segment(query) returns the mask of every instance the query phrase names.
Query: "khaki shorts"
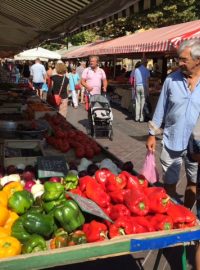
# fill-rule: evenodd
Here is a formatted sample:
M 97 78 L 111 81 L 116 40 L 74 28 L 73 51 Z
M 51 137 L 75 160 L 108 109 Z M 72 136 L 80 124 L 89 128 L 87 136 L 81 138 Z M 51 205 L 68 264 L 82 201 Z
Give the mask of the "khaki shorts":
M 195 183 L 197 182 L 197 176 L 198 164 L 199 163 L 190 161 L 187 156 L 187 150 L 179 151 L 173 151 L 163 146 L 163 147 L 160 158 L 161 163 L 164 174 L 163 175 L 163 179 L 164 183 L 169 184 L 176 184 L 179 180 L 181 167 L 183 162 L 184 162 L 186 175 L 188 181 Z

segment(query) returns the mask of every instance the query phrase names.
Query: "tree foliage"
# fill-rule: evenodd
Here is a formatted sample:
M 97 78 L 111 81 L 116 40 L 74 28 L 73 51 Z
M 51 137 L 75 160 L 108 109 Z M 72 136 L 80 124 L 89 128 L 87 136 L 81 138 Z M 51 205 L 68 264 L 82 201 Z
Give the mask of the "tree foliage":
M 134 14 L 129 17 L 125 18 L 121 18 L 108 23 L 104 25 L 98 29 L 97 33 L 102 36 L 117 37 L 125 35 L 127 31 L 132 33 L 142 28 L 147 29 L 167 26 L 184 22 L 195 20 L 200 18 L 200 5 L 199 1 L 195 0 L 164 0 L 162 4 L 152 10 L 142 11 L 144 12 Z
M 176 24 L 189 21 L 200 19 L 200 1 L 196 0 L 163 0 L 163 3 L 154 9 L 148 10 L 133 14 L 129 17 L 116 19 L 105 24 L 100 27 L 82 32 L 69 37 L 64 39 L 62 42 L 66 44 L 69 42 L 74 46 L 81 45 L 93 42 L 101 38 L 113 38 L 126 35 L 128 31 L 129 32 L 133 33 L 141 28 L 145 29 L 162 27 Z M 46 48 L 54 49 L 58 49 L 59 46 L 57 46 L 54 44 L 49 44 Z

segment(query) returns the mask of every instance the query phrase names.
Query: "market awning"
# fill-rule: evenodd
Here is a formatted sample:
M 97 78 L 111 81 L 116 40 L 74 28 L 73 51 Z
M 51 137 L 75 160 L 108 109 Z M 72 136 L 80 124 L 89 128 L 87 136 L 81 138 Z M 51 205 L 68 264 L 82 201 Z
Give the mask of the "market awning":
M 146 52 L 166 52 L 175 51 L 175 49 L 180 42 L 185 39 L 200 38 L 200 20 L 198 20 L 189 22 L 156 29 L 150 30 L 145 31 L 107 41 L 102 41 L 97 44 L 93 43 L 84 48 L 65 55 L 69 58 L 74 58 L 85 57 L 91 55 L 98 55 L 121 54 L 137 53 Z
M 61 59 L 61 55 L 56 52 L 52 51 L 39 47 L 33 49 L 31 49 L 24 51 L 23 52 L 16 55 L 14 57 L 15 60 L 36 60 L 34 59 L 38 58 L 42 61 L 48 61 L 50 59 Z
M 36 47 L 44 40 L 58 37 L 62 33 L 63 35 L 87 29 L 93 27 L 101 22 L 103 23 L 117 17 L 124 16 L 153 7 L 160 4 L 164 0 L 118 0 L 116 5 L 116 0 L 61 0 L 0 0 L 0 57 L 3 51 L 18 52 L 25 48 Z

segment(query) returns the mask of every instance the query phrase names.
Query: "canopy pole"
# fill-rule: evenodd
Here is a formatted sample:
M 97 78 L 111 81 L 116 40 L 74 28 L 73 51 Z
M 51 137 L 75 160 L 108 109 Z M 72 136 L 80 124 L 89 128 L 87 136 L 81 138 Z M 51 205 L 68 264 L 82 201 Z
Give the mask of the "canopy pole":
M 116 55 L 114 55 L 113 58 L 113 79 L 115 79 L 116 73 Z

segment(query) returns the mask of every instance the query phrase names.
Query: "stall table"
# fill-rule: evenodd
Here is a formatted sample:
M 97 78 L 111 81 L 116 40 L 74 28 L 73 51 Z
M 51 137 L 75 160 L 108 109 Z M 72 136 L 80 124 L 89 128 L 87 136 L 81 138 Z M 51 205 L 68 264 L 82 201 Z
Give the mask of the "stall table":
M 0 269 L 5 270 L 23 270 L 30 269 L 34 270 L 57 266 L 73 264 L 97 259 L 123 255 L 146 250 L 150 250 L 171 247 L 178 245 L 185 245 L 189 244 L 193 241 L 200 239 L 200 226 L 196 226 L 192 228 L 178 229 L 164 232 L 162 231 L 158 232 L 130 235 L 118 237 L 111 240 L 107 240 L 100 242 L 84 244 L 80 245 L 35 253 L 28 255 L 20 255 L 7 259 L 1 259 Z M 185 253 L 183 253 L 182 264 L 182 269 L 186 270 L 186 258 Z

